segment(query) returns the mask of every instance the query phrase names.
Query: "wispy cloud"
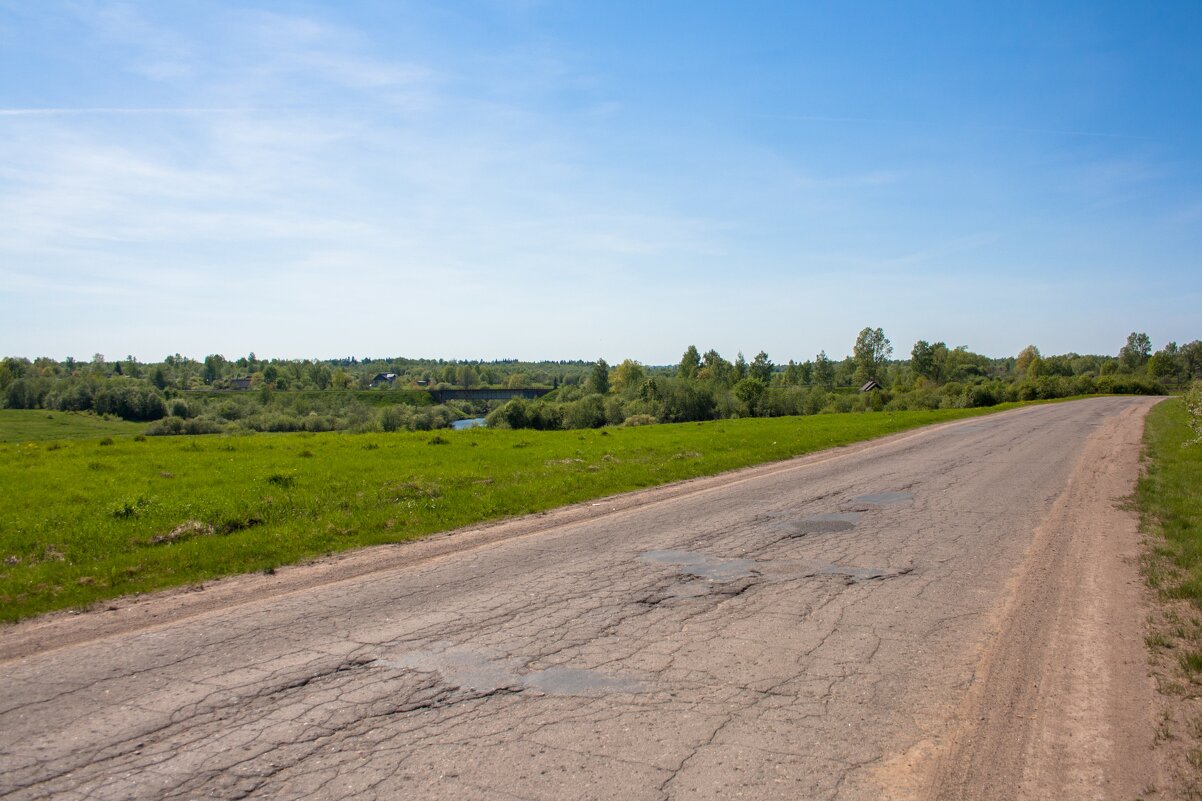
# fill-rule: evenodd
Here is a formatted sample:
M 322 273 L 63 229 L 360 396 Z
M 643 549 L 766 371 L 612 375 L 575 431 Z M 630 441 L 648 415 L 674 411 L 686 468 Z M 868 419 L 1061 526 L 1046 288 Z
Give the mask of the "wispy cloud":
M 72 107 L 44 108 L 31 107 L 27 108 L 0 108 L 0 117 L 36 117 L 81 116 L 198 115 L 220 113 L 226 114 L 251 112 L 257 110 L 252 108 L 220 107 Z
M 172 81 L 192 76 L 197 71 L 197 55 L 193 40 L 187 35 L 171 26 L 152 22 L 135 4 L 126 2 L 98 2 L 94 0 L 79 0 L 70 4 L 78 18 L 90 26 L 102 40 L 121 46 L 119 51 L 126 56 L 126 64 L 132 70 L 153 80 Z
M 1042 135 L 1113 139 L 1137 139 L 1144 138 L 1133 134 L 1107 131 L 1094 131 L 1048 127 L 992 125 L 912 119 L 794 114 L 752 114 L 751 117 L 811 123 L 866 126 L 880 126 L 935 130 L 951 130 L 1008 133 L 1024 133 Z

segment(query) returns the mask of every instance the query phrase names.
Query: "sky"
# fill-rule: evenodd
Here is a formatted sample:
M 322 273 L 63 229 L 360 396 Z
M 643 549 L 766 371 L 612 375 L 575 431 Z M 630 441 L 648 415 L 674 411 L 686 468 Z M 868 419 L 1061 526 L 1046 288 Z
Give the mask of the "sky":
M 728 356 L 765 350 L 774 361 L 847 355 L 860 328 L 881 326 L 902 358 L 919 338 L 1003 357 L 1033 343 L 1044 353 L 1117 353 L 1131 331 L 1146 331 L 1156 346 L 1202 338 L 1202 5 L 1184 2 L 620 2 L 342 0 L 335 2 L 0 0 L 0 355 L 159 360 L 170 354 L 313 358 L 406 356 L 454 359 L 597 359 L 674 363 L 689 344 Z

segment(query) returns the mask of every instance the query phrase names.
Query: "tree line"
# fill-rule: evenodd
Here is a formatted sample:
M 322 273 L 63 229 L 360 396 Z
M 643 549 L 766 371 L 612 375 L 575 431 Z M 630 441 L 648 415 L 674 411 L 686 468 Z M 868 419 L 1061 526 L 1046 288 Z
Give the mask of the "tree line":
M 822 350 L 811 359 L 777 364 L 762 350 L 748 360 L 740 352 L 733 359 L 689 345 L 675 365 L 644 365 L 630 358 L 613 367 L 603 361 L 454 361 L 406 358 L 311 360 L 258 359 L 253 353 L 233 360 L 215 353 L 197 361 L 176 354 L 154 364 L 130 358 L 111 362 L 99 354 L 89 361 L 7 358 L 0 362 L 0 399 L 6 408 L 90 412 L 155 424 L 148 433 L 204 433 L 227 431 L 419 430 L 445 427 L 461 418 L 487 415 L 489 426 L 552 429 L 836 412 L 986 406 L 1003 402 L 1099 393 L 1160 394 L 1202 378 L 1202 342 L 1168 343 L 1154 352 L 1148 335 L 1134 331 L 1115 355 L 1044 355 L 1032 344 L 1012 357 L 992 358 L 941 342 L 916 341 L 907 358 L 895 359 L 893 345 L 881 328 L 866 327 L 859 333 L 847 358 L 834 360 Z M 553 390 L 538 401 L 434 404 L 420 388 L 541 386 Z

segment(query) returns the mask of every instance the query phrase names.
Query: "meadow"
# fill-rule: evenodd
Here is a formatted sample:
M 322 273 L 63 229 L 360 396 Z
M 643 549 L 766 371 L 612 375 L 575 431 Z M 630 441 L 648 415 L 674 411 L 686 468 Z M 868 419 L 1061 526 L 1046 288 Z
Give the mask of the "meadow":
M 986 414 L 1019 404 L 989 408 L 817 415 L 565 431 L 495 430 L 377 433 L 298 433 L 149 438 L 110 430 L 96 421 L 98 437 L 74 440 L 41 423 L 46 411 L 3 412 L 0 451 L 0 485 L 6 499 L 0 511 L 0 620 L 9 621 L 52 610 L 81 607 L 119 595 L 190 584 L 236 573 L 259 571 L 350 548 L 403 541 L 470 524 L 534 512 L 615 493 L 792 457 L 933 423 Z
M 13 443 L 26 441 L 63 440 L 94 438 L 110 435 L 136 435 L 146 428 L 143 424 L 108 418 L 89 413 L 31 410 L 0 409 L 0 443 Z

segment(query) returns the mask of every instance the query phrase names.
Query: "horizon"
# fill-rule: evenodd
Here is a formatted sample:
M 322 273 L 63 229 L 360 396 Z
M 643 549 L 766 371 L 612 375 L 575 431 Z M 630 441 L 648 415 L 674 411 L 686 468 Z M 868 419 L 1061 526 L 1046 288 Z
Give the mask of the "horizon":
M 579 359 L 674 364 L 690 341 L 729 357 L 765 350 L 777 363 L 848 353 L 861 327 L 882 327 L 901 357 L 920 338 L 1005 359 L 1032 343 L 1046 354 L 1116 354 L 1130 331 L 1146 331 L 1156 347 L 1195 339 L 1202 298 L 1202 111 L 1195 99 L 1202 72 L 1202 5 L 1032 4 L 971 10 L 955 3 L 772 6 L 751 12 L 718 4 L 571 4 L 486 0 L 423 8 L 376 2 L 250 3 L 48 2 L 33 6 L 0 0 L 0 94 L 0 337 L 4 355 L 109 354 L 271 352 L 284 359 L 333 358 L 355 351 L 442 353 L 446 360 L 544 359 L 553 349 Z
M 631 357 L 622 357 L 618 359 L 577 357 L 527 359 L 512 357 L 483 358 L 398 355 L 374 356 L 345 355 L 337 356 L 285 356 L 264 355 L 253 349 L 237 355 L 212 351 L 201 356 L 175 352 L 158 359 L 145 359 L 132 354 L 117 358 L 97 352 L 89 356 L 79 357 L 68 355 L 64 357 L 0 354 L 0 358 L 23 358 L 32 361 L 42 358 L 48 358 L 57 363 L 65 363 L 69 359 L 82 366 L 91 362 L 96 355 L 104 356 L 104 363 L 109 364 L 127 361 L 131 355 L 138 364 L 159 364 L 172 357 L 178 356 L 201 364 L 206 357 L 216 355 L 231 363 L 254 356 L 254 362 L 289 361 L 333 362 L 353 360 L 357 363 L 374 362 L 407 361 L 482 364 L 503 363 L 546 364 L 569 363 L 593 364 L 602 359 L 613 369 L 628 358 L 647 368 L 668 368 L 680 366 L 680 358 L 664 362 L 647 362 Z M 1083 353 L 1069 351 L 1062 353 L 1049 352 L 1037 347 L 1041 357 L 1117 358 L 1119 353 Z M 784 367 L 791 360 L 799 364 L 814 360 L 818 352 L 805 356 L 787 356 L 779 359 L 768 353 L 769 359 L 775 367 Z M 979 352 L 967 347 L 944 342 L 949 349 L 967 348 L 969 352 L 996 361 L 1016 358 L 1018 354 L 994 355 Z M 894 353 L 886 362 L 910 362 L 912 347 L 901 349 L 893 342 Z M 719 355 L 732 363 L 741 353 L 749 362 L 757 352 L 738 351 L 730 354 L 719 351 Z M 850 348 L 844 356 L 827 352 L 826 356 L 832 361 L 838 363 L 854 358 Z M 709 349 L 696 344 L 700 354 L 705 354 Z M 1153 343 L 1153 351 L 1159 350 L 1165 343 Z M 681 353 L 682 358 L 689 345 L 685 345 Z M 930 340 L 932 345 L 942 340 Z

